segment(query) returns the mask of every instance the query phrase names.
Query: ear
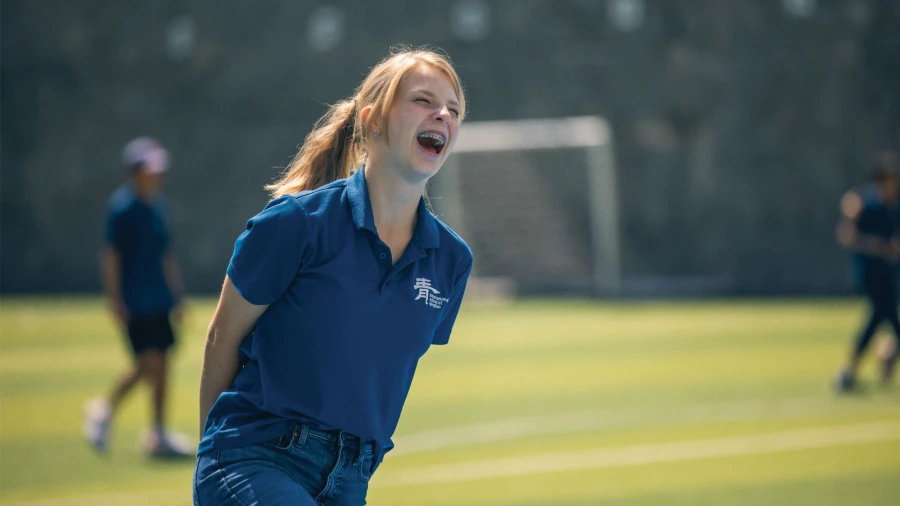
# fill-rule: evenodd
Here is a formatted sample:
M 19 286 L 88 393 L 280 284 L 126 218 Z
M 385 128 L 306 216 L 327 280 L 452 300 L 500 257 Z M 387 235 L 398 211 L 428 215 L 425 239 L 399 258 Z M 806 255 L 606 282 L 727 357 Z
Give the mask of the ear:
M 380 121 L 373 112 L 374 108 L 370 105 L 363 108 L 360 112 L 360 121 L 366 134 L 375 130 L 380 129 Z
M 366 131 L 371 131 L 371 126 L 369 120 L 371 117 L 372 110 L 372 106 L 365 106 L 360 112 L 360 120 L 362 125 Z

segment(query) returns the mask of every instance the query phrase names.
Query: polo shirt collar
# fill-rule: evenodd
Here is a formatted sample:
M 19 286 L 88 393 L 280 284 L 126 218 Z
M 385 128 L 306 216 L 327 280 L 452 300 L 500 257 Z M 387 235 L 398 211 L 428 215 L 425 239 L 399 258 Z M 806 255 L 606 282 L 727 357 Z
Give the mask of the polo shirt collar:
M 351 208 L 352 217 L 357 229 L 366 229 L 377 233 L 366 182 L 364 175 L 364 168 L 361 166 L 355 173 L 348 178 L 347 185 L 347 193 Z
M 353 221 L 357 229 L 366 229 L 377 234 L 374 218 L 364 173 L 362 165 L 347 181 L 347 193 L 350 204 Z M 439 229 L 435 218 L 427 208 L 424 198 L 420 198 L 417 211 L 418 217 L 415 234 L 418 238 L 423 249 L 435 248 L 439 247 Z

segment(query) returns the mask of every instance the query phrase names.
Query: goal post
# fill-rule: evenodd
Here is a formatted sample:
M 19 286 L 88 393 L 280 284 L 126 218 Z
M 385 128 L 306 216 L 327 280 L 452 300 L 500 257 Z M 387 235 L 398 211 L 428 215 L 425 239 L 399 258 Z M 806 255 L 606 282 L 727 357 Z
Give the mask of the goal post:
M 611 129 L 605 119 L 595 116 L 553 119 L 473 122 L 463 124 L 453 153 L 429 186 L 429 197 L 435 212 L 468 242 L 476 254 L 474 278 L 504 279 L 527 291 L 589 291 L 594 293 L 615 294 L 621 290 L 622 269 L 620 253 L 619 206 Z

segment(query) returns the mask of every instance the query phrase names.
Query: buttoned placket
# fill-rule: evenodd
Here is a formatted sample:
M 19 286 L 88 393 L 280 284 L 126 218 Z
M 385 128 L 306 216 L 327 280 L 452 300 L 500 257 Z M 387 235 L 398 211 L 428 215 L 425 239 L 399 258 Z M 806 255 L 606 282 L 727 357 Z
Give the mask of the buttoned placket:
M 427 256 L 426 252 L 419 247 L 418 240 L 414 237 L 401 257 L 396 263 L 392 265 L 392 256 L 389 248 L 381 239 L 376 239 L 376 254 L 380 268 L 381 278 L 379 289 L 379 296 L 383 298 L 388 302 L 392 301 L 393 288 L 396 283 L 395 279 L 402 270 L 411 264 Z M 414 248 L 408 247 L 414 245 Z

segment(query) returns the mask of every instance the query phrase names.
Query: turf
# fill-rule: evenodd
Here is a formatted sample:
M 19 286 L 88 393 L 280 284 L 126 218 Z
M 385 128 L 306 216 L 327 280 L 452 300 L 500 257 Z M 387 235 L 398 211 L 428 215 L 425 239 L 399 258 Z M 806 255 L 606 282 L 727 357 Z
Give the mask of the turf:
M 504 306 L 465 306 L 449 347 L 433 348 L 422 360 L 396 436 L 397 445 L 373 479 L 368 502 L 374 505 L 701 505 L 886 505 L 900 502 L 900 437 L 845 442 L 825 440 L 819 445 L 758 453 L 752 447 L 722 456 L 660 458 L 673 442 L 689 449 L 720 440 L 763 437 L 788 431 L 843 430 L 868 423 L 900 428 L 900 388 L 877 386 L 873 361 L 863 369 L 864 394 L 837 397 L 829 386 L 863 314 L 857 300 L 818 300 L 746 300 L 670 303 L 609 303 L 568 300 L 527 300 Z M 98 299 L 6 298 L 0 301 L 0 503 L 7 505 L 188 505 L 193 462 L 161 463 L 145 460 L 136 441 L 149 416 L 149 397 L 143 388 L 127 402 L 116 422 L 111 454 L 102 458 L 92 453 L 80 437 L 82 408 L 87 398 L 107 390 L 113 377 L 125 369 L 129 357 L 115 327 Z M 196 433 L 199 368 L 202 345 L 214 300 L 195 300 L 181 334 L 173 374 L 171 422 L 175 430 Z M 580 462 L 580 453 L 642 447 L 650 460 L 634 463 L 612 459 L 602 465 Z M 487 465 L 493 477 L 455 475 L 456 470 Z M 545 469 L 516 467 L 536 459 Z M 415 481 L 429 472 L 439 478 Z

